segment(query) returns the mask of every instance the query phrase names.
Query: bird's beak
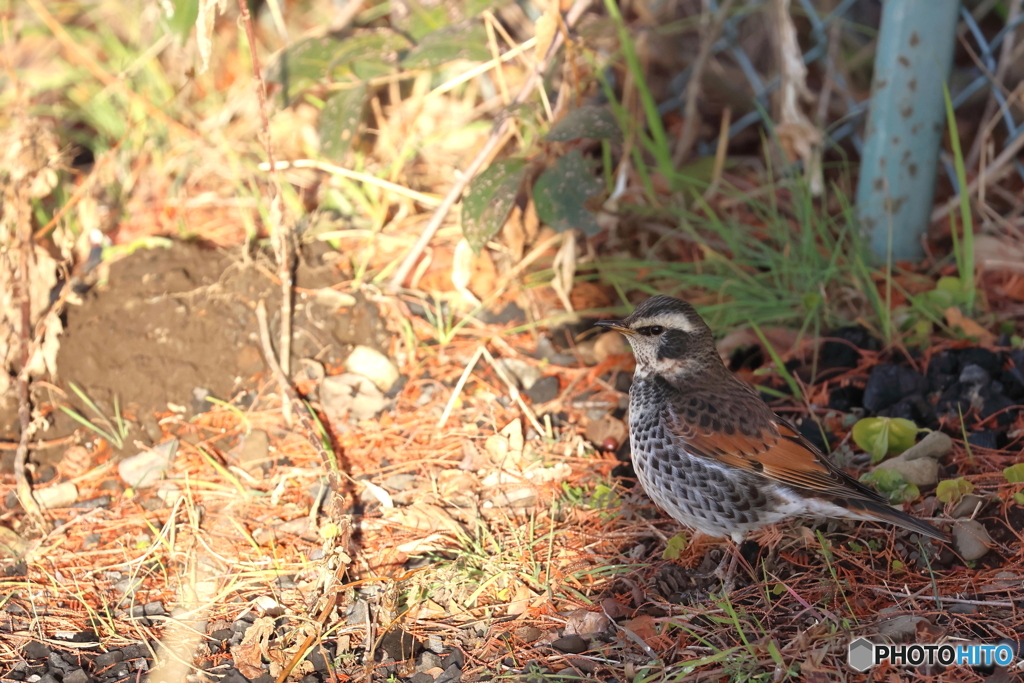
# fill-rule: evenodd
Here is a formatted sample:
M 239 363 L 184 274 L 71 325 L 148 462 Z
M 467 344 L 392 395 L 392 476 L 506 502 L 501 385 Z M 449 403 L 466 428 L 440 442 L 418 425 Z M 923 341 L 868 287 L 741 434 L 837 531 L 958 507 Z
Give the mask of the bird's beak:
M 635 331 L 624 325 L 622 321 L 613 321 L 605 320 L 596 322 L 595 326 L 605 327 L 619 332 L 625 335 L 630 336 L 635 335 Z

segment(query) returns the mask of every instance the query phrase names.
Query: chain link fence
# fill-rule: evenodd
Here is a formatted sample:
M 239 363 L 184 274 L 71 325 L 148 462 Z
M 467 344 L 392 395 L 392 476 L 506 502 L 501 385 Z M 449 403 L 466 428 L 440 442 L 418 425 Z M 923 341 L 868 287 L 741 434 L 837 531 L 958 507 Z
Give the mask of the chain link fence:
M 959 110 L 972 106 L 981 110 L 979 133 L 967 156 L 968 168 L 976 167 L 980 155 L 985 154 L 983 135 L 996 146 L 986 152 L 990 160 L 1009 150 L 1008 162 L 1024 181 L 1024 163 L 1016 152 L 1024 142 L 1024 53 L 1022 0 L 985 1 L 961 7 L 956 56 L 950 87 L 954 107 Z M 826 150 L 843 146 L 859 155 L 863 149 L 863 129 L 870 102 L 865 79 L 856 87 L 849 82 L 850 63 L 842 48 L 858 47 L 854 59 L 863 54 L 854 69 L 869 70 L 881 14 L 880 0 L 793 0 L 790 10 L 795 22 L 800 23 L 803 61 L 819 83 L 819 97 L 826 88 L 830 99 L 827 107 L 820 107 L 818 124 L 822 127 Z M 744 22 L 767 21 L 768 1 L 750 0 L 724 21 L 720 35 L 710 51 L 713 57 L 728 61 L 748 85 L 754 101 L 753 109 L 739 114 L 728 129 L 731 141 L 758 124 L 771 128 L 772 95 L 780 88 L 780 77 L 758 67 L 761 56 L 751 57 L 744 43 Z M 671 84 L 672 95 L 660 103 L 661 114 L 682 113 L 687 85 L 693 73 L 692 65 L 674 78 Z M 959 192 L 952 157 L 944 153 L 940 159 L 955 193 Z M 697 152 L 702 156 L 714 154 L 715 140 L 705 139 L 697 144 Z M 718 0 L 705 0 L 704 10 L 712 14 L 719 10 Z

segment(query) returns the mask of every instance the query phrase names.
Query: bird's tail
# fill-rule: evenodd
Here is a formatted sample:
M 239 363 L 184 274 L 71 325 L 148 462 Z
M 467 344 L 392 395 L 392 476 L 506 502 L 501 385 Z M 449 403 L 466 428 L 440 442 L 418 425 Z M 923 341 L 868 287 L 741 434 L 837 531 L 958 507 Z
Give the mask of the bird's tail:
M 939 530 L 929 523 L 915 518 L 901 511 L 884 504 L 870 500 L 857 499 L 849 501 L 849 509 L 853 512 L 858 513 L 866 520 L 873 520 L 884 521 L 923 535 L 933 539 L 949 543 L 951 540 L 949 535 Z

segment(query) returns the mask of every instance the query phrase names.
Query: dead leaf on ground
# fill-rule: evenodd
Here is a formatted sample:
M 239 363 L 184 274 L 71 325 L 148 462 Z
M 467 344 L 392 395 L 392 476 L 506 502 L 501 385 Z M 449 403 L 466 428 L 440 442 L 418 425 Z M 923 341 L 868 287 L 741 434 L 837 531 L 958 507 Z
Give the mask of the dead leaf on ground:
M 381 510 L 383 518 L 387 521 L 414 529 L 433 533 L 440 532 L 447 532 L 458 535 L 464 533 L 462 526 L 443 508 L 438 506 L 424 503 L 418 503 L 402 508 L 385 508 Z
M 995 335 L 975 321 L 963 315 L 959 308 L 955 307 L 949 307 L 944 312 L 945 318 L 948 325 L 953 328 L 960 328 L 967 336 L 975 338 L 982 344 L 991 344 L 995 342 Z
M 1020 273 L 1024 273 L 1024 246 L 1021 242 L 990 235 L 977 235 L 974 239 L 974 250 L 975 264 L 979 270 L 998 271 L 1006 271 Z

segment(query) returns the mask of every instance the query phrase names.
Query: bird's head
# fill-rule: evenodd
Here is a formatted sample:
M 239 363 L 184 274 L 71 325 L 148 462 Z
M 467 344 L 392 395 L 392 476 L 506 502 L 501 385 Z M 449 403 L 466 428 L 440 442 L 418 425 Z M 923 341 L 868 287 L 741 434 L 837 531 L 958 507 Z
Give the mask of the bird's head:
M 633 349 L 637 362 L 636 377 L 642 377 L 652 374 L 674 377 L 689 375 L 698 371 L 715 370 L 724 367 L 716 349 L 712 331 L 689 303 L 669 296 L 659 295 L 650 298 L 639 304 L 632 314 L 620 321 L 599 321 L 597 325 L 615 330 L 625 335 Z

